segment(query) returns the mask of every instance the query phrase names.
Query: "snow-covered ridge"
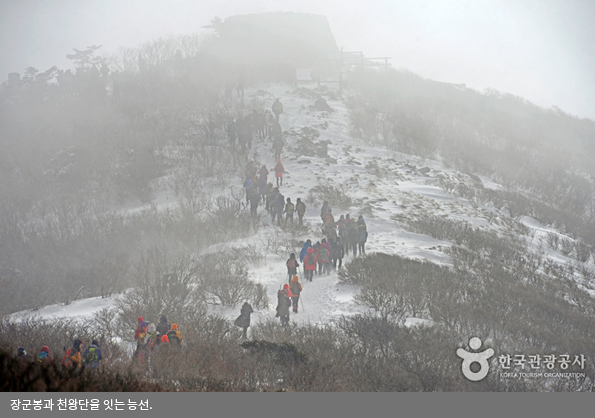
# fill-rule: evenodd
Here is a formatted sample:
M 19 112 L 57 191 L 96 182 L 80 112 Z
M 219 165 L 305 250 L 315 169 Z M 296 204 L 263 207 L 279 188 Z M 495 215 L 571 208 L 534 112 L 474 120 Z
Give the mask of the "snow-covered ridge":
M 451 266 L 452 259 L 443 251 L 454 243 L 409 231 L 404 220 L 424 216 L 428 216 L 466 223 L 478 229 L 519 234 L 519 230 L 511 230 L 511 226 L 520 223 L 530 232 L 519 237 L 527 243 L 528 251 L 543 251 L 549 259 L 560 264 L 581 264 L 547 244 L 547 233 L 562 234 L 526 216 L 517 221 L 492 206 L 475 204 L 457 194 L 447 185 L 464 184 L 470 187 L 502 188 L 498 183 L 486 178 L 472 178 L 448 168 L 438 161 L 425 159 L 365 144 L 351 135 L 350 113 L 344 98 L 326 98 L 334 112 L 314 111 L 312 96 L 287 85 L 277 85 L 246 89 L 246 97 L 263 99 L 266 107 L 270 108 L 275 97 L 279 97 L 285 108 L 280 120 L 287 142 L 282 154 L 282 160 L 286 171 L 281 192 L 295 202 L 298 197 L 305 201 L 311 188 L 326 184 L 342 189 L 353 203 L 349 208 L 332 208 L 336 220 L 342 214 L 363 215 L 367 224 L 369 236 L 366 248 L 367 253 L 380 252 Z M 291 320 L 300 323 L 316 323 L 328 321 L 341 315 L 351 315 L 368 309 L 354 302 L 355 286 L 339 284 L 337 274 L 334 272 L 327 276 L 314 276 L 313 282 L 303 283 L 304 289 L 299 313 L 291 316 Z M 271 302 L 269 309 L 256 311 L 253 317 L 254 323 L 275 316 L 276 291 L 287 281 L 285 262 L 289 254 L 283 257 L 272 253 L 267 255 L 264 264 L 250 266 L 251 279 L 266 286 Z M 100 309 L 114 307 L 115 297 L 78 300 L 66 306 L 52 305 L 36 311 L 25 311 L 13 314 L 13 319 L 36 315 L 46 318 L 65 316 L 85 319 Z M 297 134 L 305 129 L 310 132 L 313 128 L 320 134 L 314 141 L 327 143 L 328 157 L 301 156 Z M 271 140 L 254 139 L 250 155 L 270 169 L 274 166 Z M 258 244 L 277 228 L 271 224 L 252 237 L 228 244 L 236 247 L 251 244 Z M 165 208 L 177 204 L 171 194 L 163 189 L 154 202 L 158 207 Z M 320 209 L 309 202 L 305 220 L 318 225 Z M 236 309 L 214 309 L 233 320 L 239 312 L 239 305 Z M 301 239 L 311 238 L 315 242 L 323 238 L 321 234 L 311 236 L 303 235 Z M 354 256 L 349 254 L 343 261 L 348 263 Z M 582 265 L 591 270 L 590 259 Z M 409 318 L 408 323 L 418 322 L 419 318 Z M 127 209 L 137 212 L 139 207 Z M 258 212 L 265 212 L 261 205 Z M 241 183 L 233 186 L 241 189 Z

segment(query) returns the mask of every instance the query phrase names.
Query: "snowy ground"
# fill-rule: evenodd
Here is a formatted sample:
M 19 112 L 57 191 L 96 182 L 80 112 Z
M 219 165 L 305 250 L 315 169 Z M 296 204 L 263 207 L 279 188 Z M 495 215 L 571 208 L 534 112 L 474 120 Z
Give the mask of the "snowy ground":
M 265 106 L 269 109 L 276 97 L 280 97 L 285 111 L 279 120 L 285 133 L 299 131 L 304 127 L 314 128 L 321 133 L 315 142 L 329 140 L 328 152 L 329 158 L 306 157 L 298 155 L 294 136 L 285 136 L 288 142 L 281 155 L 286 172 L 281 192 L 295 203 L 298 197 L 305 200 L 311 188 L 325 182 L 342 188 L 356 204 L 349 208 L 332 208 L 335 218 L 348 213 L 355 218 L 361 213 L 365 218 L 369 234 L 367 252 L 382 252 L 449 265 L 450 257 L 443 252 L 451 243 L 404 230 L 396 220 L 400 216 L 409 217 L 424 213 L 470 223 L 476 227 L 498 231 L 506 227 L 506 223 L 492 221 L 508 217 L 491 207 L 479 207 L 464 199 L 448 193 L 438 185 L 443 178 L 474 185 L 474 180 L 447 168 L 437 161 L 427 160 L 380 148 L 366 146 L 351 136 L 351 126 L 348 109 L 342 99 L 326 99 L 335 112 L 330 113 L 311 110 L 314 99 L 291 94 L 296 88 L 284 85 L 262 87 L 246 91 L 247 98 L 254 97 L 265 100 Z M 356 304 L 353 297 L 357 287 L 339 284 L 337 274 L 333 273 L 327 276 L 314 276 L 313 282 L 303 283 L 302 301 L 299 313 L 291 316 L 291 320 L 300 323 L 319 323 L 343 315 L 351 315 L 367 309 Z M 250 268 L 251 278 L 267 286 L 270 303 L 269 310 L 258 310 L 253 315 L 253 324 L 275 316 L 276 291 L 287 281 L 285 262 L 289 255 L 268 254 L 265 263 Z M 91 298 L 74 302 L 67 306 L 49 306 L 34 312 L 28 311 L 16 313 L 14 317 L 34 316 L 49 317 L 63 316 L 87 318 L 97 310 L 114 305 L 114 299 Z M 274 181 L 272 144 L 271 140 L 255 140 L 250 154 L 269 167 L 269 181 Z M 526 237 L 529 247 L 536 251 L 544 249 L 543 235 L 555 231 L 540 224 L 532 218 L 524 217 L 519 220 L 533 231 L 533 236 Z M 313 224 L 319 224 L 320 207 L 308 206 L 305 220 Z M 577 263 L 547 247 L 546 254 L 558 263 Z M 172 193 L 164 194 L 155 199 L 158 207 L 165 207 L 172 204 Z M 233 320 L 239 314 L 239 306 L 233 309 L 216 310 Z M 261 241 L 263 236 L 256 236 L 232 244 L 236 247 Z M 490 179 L 481 178 L 482 186 L 496 189 L 502 187 Z M 321 236 L 302 236 L 315 242 L 321 240 Z M 419 322 L 419 318 L 408 318 L 410 324 Z M 271 233 L 272 228 L 262 230 L 261 234 Z M 343 262 L 349 262 L 353 256 L 349 254 Z

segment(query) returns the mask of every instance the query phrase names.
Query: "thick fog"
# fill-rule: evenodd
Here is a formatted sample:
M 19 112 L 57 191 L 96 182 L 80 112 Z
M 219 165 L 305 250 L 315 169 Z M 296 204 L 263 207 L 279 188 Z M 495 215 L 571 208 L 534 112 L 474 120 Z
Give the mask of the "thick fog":
M 541 106 L 557 106 L 577 116 L 595 118 L 595 51 L 590 44 L 595 35 L 592 23 L 595 14 L 593 3 L 575 0 L 567 1 L 425 1 L 409 0 L 373 2 L 289 1 L 244 1 L 206 2 L 150 0 L 116 1 L 112 0 L 90 1 L 61 0 L 51 1 L 27 0 L 0 4 L 0 74 L 4 80 L 9 72 L 23 72 L 26 67 L 33 66 L 42 71 L 56 64 L 59 68 L 70 68 L 65 56 L 75 47 L 81 49 L 90 45 L 104 45 L 102 53 L 114 53 L 120 46 L 133 47 L 157 37 L 198 32 L 216 16 L 223 18 L 239 14 L 284 11 L 316 13 L 327 16 L 338 45 L 346 50 L 361 50 L 368 56 L 390 56 L 395 68 L 406 68 L 422 76 L 441 81 L 466 84 L 475 89 L 491 88 L 523 97 Z

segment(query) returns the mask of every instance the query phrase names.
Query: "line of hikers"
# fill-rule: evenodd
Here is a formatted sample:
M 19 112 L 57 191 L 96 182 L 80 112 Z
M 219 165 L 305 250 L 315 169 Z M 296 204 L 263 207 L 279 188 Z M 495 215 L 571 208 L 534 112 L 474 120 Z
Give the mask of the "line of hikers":
M 336 242 L 338 239 L 346 255 L 351 251 L 355 257 L 358 253 L 358 249 L 360 255 L 365 253 L 365 245 L 368 236 L 367 227 L 362 215 L 359 215 L 358 220 L 354 221 L 349 214 L 341 215 L 339 220 L 335 222 L 335 219 L 328 201 L 325 201 L 321 210 L 322 228 L 322 232 L 329 242 Z
M 245 188 L 246 202 L 250 206 L 251 216 L 256 217 L 259 204 L 262 201 L 267 211 L 271 216 L 274 223 L 276 218 L 278 225 L 290 223 L 294 224 L 294 214 L 297 213 L 299 225 L 303 225 L 303 220 L 306 210 L 306 204 L 297 198 L 295 205 L 288 196 L 287 199 L 279 190 L 279 186 L 282 185 L 282 176 L 285 169 L 279 159 L 274 169 L 277 180 L 277 188 L 271 182 L 267 182 L 269 171 L 264 164 L 258 171 L 251 161 L 245 171 L 245 180 L 242 186 Z
M 268 109 L 263 112 L 253 108 L 252 113 L 243 116 L 239 116 L 229 122 L 227 126 L 227 133 L 231 148 L 235 147 L 236 139 L 244 150 L 247 146 L 250 150 L 254 133 L 258 134 L 258 139 L 273 139 L 273 150 L 276 160 L 280 159 L 281 152 L 285 143 L 281 126 L 279 122 L 279 115 L 283 113 L 283 106 L 277 97 L 272 107 L 272 113 Z
M 286 326 L 289 324 L 290 308 L 291 307 L 294 314 L 298 313 L 299 300 L 303 289 L 301 284 L 299 281 L 299 276 L 296 274 L 290 279 L 289 284 L 284 284 L 282 289 L 279 290 L 277 294 L 277 298 L 276 317 L 280 318 L 281 325 Z
M 103 358 L 99 344 L 97 340 L 92 340 L 92 342 L 87 349 L 83 353 L 83 348 L 84 342 L 79 339 L 75 339 L 72 347 L 67 350 L 65 346 L 63 349 L 62 365 L 66 367 L 81 367 L 85 366 L 91 368 L 98 368 Z M 35 358 L 36 361 L 42 363 L 53 363 L 54 359 L 50 355 L 50 350 L 48 346 L 43 346 Z M 24 347 L 19 347 L 17 351 L 17 358 L 28 360 L 34 360 L 26 351 Z

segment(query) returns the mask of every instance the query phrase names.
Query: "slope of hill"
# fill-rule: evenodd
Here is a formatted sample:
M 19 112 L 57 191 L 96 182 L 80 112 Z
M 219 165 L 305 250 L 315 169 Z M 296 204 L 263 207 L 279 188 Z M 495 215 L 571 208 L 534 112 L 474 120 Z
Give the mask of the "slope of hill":
M 314 242 L 321 240 L 319 211 L 324 195 L 315 193 L 321 186 L 344 193 L 336 202 L 343 205 L 338 207 L 331 204 L 336 219 L 342 214 L 363 215 L 368 225 L 369 238 L 366 247 L 368 254 L 379 252 L 453 267 L 453 260 L 448 251 L 452 245 L 461 245 L 461 240 L 446 232 L 440 235 L 439 222 L 478 230 L 492 232 L 502 236 L 512 236 L 523 245 L 527 255 L 541 255 L 560 271 L 572 265 L 575 271 L 573 276 L 581 289 L 594 293 L 591 281 L 587 277 L 592 270 L 591 258 L 581 261 L 574 259 L 571 253 L 555 246 L 554 242 L 575 242 L 571 238 L 526 216 L 517 219 L 489 204 L 479 204 L 461 196 L 454 188 L 499 189 L 503 187 L 490 179 L 462 174 L 439 162 L 363 144 L 351 135 L 350 111 L 344 99 L 327 89 L 317 90 L 314 85 L 297 88 L 286 85 L 257 86 L 246 91 L 246 99 L 262 100 L 268 109 L 277 96 L 285 107 L 280 120 L 287 143 L 281 156 L 286 171 L 281 192 L 294 201 L 299 197 L 307 202 L 308 208 L 305 218 L 312 228 L 309 232 L 282 229 L 266 221 L 267 226 L 247 238 L 206 248 L 201 254 L 226 251 L 252 245 L 268 252 L 263 259 L 249 266 L 251 279 L 266 286 L 270 303 L 268 309 L 256 310 L 253 323 L 274 318 L 276 291 L 286 280 L 285 261 L 290 253 L 280 248 L 282 241 L 302 242 L 309 237 Z M 305 283 L 300 313 L 290 318 L 295 323 L 323 323 L 341 315 L 350 315 L 371 309 L 355 302 L 354 297 L 360 287 L 340 282 L 336 272 L 317 277 L 310 283 Z M 43 317 L 78 316 L 88 317 L 98 310 L 110 306 L 114 302 L 109 298 L 73 302 L 70 306 L 61 307 L 55 306 L 14 314 L 13 318 L 36 315 Z M 270 139 L 254 140 L 250 159 L 266 164 L 269 169 L 274 165 Z M 167 208 L 179 204 L 165 186 L 156 196 L 154 205 L 158 208 Z M 333 113 L 314 110 L 313 99 L 319 95 L 326 96 Z M 238 308 L 212 308 L 230 319 L 236 318 Z M 408 324 L 430 319 L 409 317 Z M 307 147 L 316 150 L 317 155 L 308 155 Z M 349 263 L 354 257 L 347 254 L 343 263 Z M 399 272 L 394 272 L 394 280 L 399 280 Z M 128 209 L 132 213 L 143 207 Z M 234 187 L 242 188 L 238 180 Z M 259 213 L 265 212 L 261 203 Z

